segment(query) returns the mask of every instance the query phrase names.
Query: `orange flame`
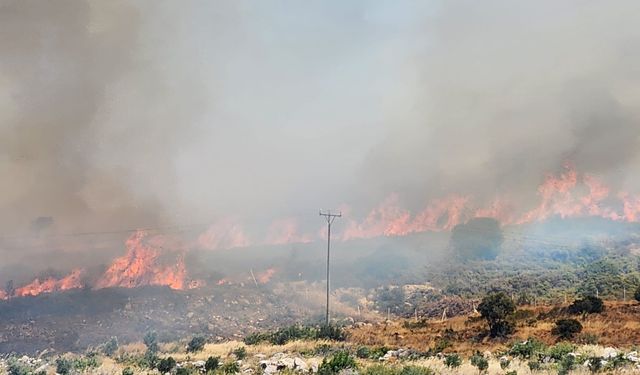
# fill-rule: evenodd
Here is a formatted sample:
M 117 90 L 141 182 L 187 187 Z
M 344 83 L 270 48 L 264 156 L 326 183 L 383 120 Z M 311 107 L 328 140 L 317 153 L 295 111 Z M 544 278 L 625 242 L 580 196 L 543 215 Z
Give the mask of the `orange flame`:
M 117 287 L 135 287 L 147 285 L 166 285 L 173 289 L 183 289 L 185 284 L 186 270 L 182 250 L 176 255 L 167 257 L 166 250 L 162 247 L 166 240 L 161 236 L 156 236 L 149 238 L 145 231 L 137 231 L 126 240 L 127 253 L 113 262 L 96 284 L 96 288 Z
M 263 271 L 256 274 L 256 278 L 257 282 L 261 284 L 265 284 L 269 282 L 271 279 L 276 273 L 276 269 L 272 268 L 270 268 L 264 271 Z
M 63 278 L 58 280 L 54 278 L 48 278 L 43 281 L 41 281 L 37 278 L 31 283 L 16 289 L 14 295 L 18 297 L 23 296 L 35 296 L 42 293 L 50 293 L 56 291 L 61 291 L 80 288 L 83 286 L 81 279 L 83 272 L 81 269 L 75 269 L 68 275 Z

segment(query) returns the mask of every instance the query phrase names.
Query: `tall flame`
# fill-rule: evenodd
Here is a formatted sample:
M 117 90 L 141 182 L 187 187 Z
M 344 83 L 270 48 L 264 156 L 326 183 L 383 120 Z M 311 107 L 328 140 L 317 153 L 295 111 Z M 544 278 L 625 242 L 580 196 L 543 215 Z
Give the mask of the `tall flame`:
M 127 253 L 123 256 L 116 259 L 97 282 L 96 288 L 117 287 L 134 287 L 148 285 L 165 285 L 175 289 L 183 289 L 185 285 L 186 271 L 183 254 L 179 249 L 175 255 L 167 257 L 165 253 L 167 249 L 163 248 L 164 240 L 162 236 L 149 237 L 148 233 L 144 231 L 137 231 L 126 240 Z

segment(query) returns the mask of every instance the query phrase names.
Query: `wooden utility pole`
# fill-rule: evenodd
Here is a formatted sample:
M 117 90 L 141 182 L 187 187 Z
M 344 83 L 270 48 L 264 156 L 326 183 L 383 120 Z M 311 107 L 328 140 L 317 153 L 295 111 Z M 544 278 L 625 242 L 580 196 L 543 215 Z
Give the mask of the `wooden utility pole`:
M 330 318 L 329 311 L 330 281 L 330 249 L 331 227 L 333 222 L 337 217 L 341 217 L 342 215 L 340 212 L 335 214 L 330 211 L 324 212 L 320 211 L 318 215 L 325 217 L 327 222 L 327 255 L 326 274 L 327 278 L 326 283 L 326 309 L 325 324 L 329 326 L 329 320 Z

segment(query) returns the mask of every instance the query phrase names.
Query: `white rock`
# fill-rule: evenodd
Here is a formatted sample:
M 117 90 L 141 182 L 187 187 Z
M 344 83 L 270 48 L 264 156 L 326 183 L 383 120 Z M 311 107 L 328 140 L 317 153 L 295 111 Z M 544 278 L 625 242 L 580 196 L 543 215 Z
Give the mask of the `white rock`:
M 607 358 L 609 359 L 614 358 L 618 355 L 617 350 L 611 347 L 608 347 L 604 349 L 604 350 L 603 358 Z
M 278 372 L 277 366 L 272 364 L 268 364 L 264 369 L 264 374 L 274 374 Z
M 304 372 L 307 372 L 309 369 L 309 367 L 306 362 L 302 359 L 298 357 L 296 357 L 294 358 L 295 368 Z
M 279 363 L 277 364 L 282 365 L 289 369 L 294 369 L 295 367 L 295 361 L 293 358 L 285 357 L 281 359 L 280 359 Z
M 204 368 L 206 363 L 204 360 L 200 360 L 192 362 L 192 365 L 199 368 Z

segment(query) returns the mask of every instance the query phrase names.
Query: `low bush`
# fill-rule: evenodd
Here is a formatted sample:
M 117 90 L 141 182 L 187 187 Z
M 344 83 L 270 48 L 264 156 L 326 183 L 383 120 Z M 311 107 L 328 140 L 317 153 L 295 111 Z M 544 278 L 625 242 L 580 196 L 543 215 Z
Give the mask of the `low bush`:
M 7 374 L 12 375 L 31 375 L 32 372 L 30 368 L 17 360 L 15 358 L 11 358 L 8 362 Z
M 172 357 L 168 357 L 166 358 L 160 359 L 157 365 L 157 368 L 160 373 L 165 374 L 170 372 L 174 369 L 176 365 L 176 360 Z
M 125 367 L 122 371 L 121 375 L 134 375 L 134 370 L 129 367 Z
M 236 361 L 229 361 L 220 366 L 220 372 L 224 374 L 234 374 L 240 372 L 240 367 Z
M 205 363 L 205 371 L 208 372 L 215 371 L 219 366 L 220 362 L 220 358 L 218 357 L 217 357 L 212 356 L 208 357 Z
M 357 365 L 354 358 L 346 351 L 339 351 L 333 355 L 330 359 L 324 358 L 318 370 L 318 375 L 333 375 L 338 373 L 342 370 L 347 369 L 356 369 Z
M 560 360 L 570 353 L 575 351 L 575 347 L 572 343 L 562 342 L 550 347 L 546 350 L 546 355 L 555 360 L 558 361 Z
M 447 367 L 452 368 L 456 368 L 462 365 L 462 361 L 461 357 L 457 354 L 446 354 L 444 358 L 444 362 Z
M 299 340 L 311 340 L 322 339 L 338 341 L 344 341 L 346 336 L 342 328 L 334 325 L 325 325 L 318 327 L 296 325 L 285 327 L 272 332 L 253 333 L 245 337 L 244 343 L 248 345 L 255 345 L 262 342 L 268 342 L 274 345 L 283 345 L 290 341 Z
M 587 361 L 587 366 L 591 372 L 595 373 L 601 371 L 603 368 L 603 359 L 600 357 L 594 356 L 596 357 L 590 357 Z
M 68 359 L 64 358 L 60 357 L 62 358 L 57 358 L 55 362 L 56 366 L 56 373 L 62 375 L 67 375 L 71 372 L 72 368 L 72 362 Z
M 545 351 L 547 345 L 533 338 L 528 339 L 528 340 L 514 344 L 507 354 L 524 359 L 528 359 L 536 357 L 539 354 Z
M 580 322 L 575 319 L 561 319 L 556 321 L 555 326 L 551 332 L 553 335 L 557 335 L 560 339 L 568 340 L 573 338 L 577 334 L 581 332 L 583 327 Z
M 481 353 L 477 352 L 472 356 L 470 358 L 470 362 L 474 367 L 478 368 L 479 373 L 483 373 L 487 370 L 489 365 L 488 361 Z
M 559 361 L 558 366 L 558 375 L 566 375 L 570 373 L 573 369 L 575 366 L 576 359 L 574 356 L 570 355 L 566 355 Z
M 375 364 L 364 369 L 364 370 L 361 375 L 398 375 L 399 372 L 397 368 L 391 366 L 379 364 Z
M 598 297 L 594 296 L 586 296 L 576 300 L 568 307 L 568 312 L 572 314 L 582 314 L 601 313 L 604 309 L 603 300 Z
M 112 357 L 118 349 L 119 345 L 118 342 L 117 337 L 112 337 L 110 340 L 103 344 L 101 348 L 103 354 L 109 357 Z
M 435 373 L 433 370 L 427 367 L 412 365 L 407 365 L 409 366 L 404 366 L 399 373 L 399 375 L 434 375 Z
M 247 354 L 246 348 L 244 346 L 233 350 L 233 354 L 238 360 L 242 360 L 246 358 Z
M 189 342 L 187 345 L 187 352 L 192 353 L 198 352 L 203 350 L 206 343 L 206 338 L 202 336 L 194 336 Z

